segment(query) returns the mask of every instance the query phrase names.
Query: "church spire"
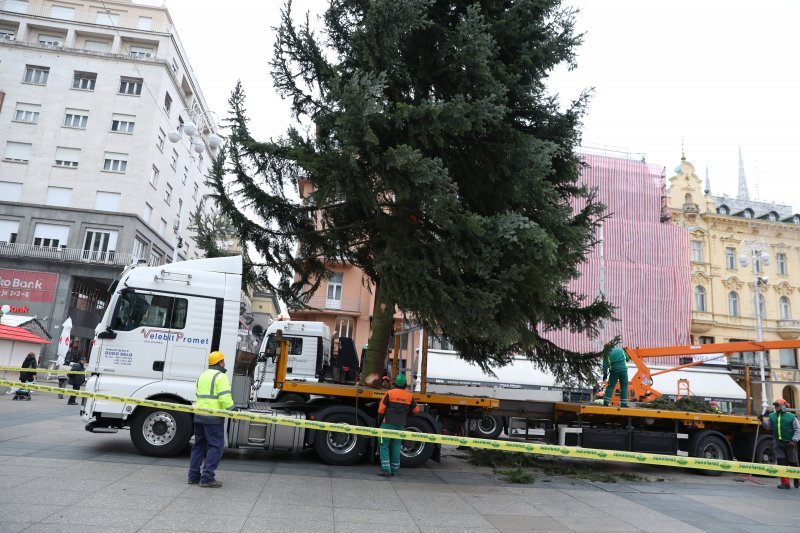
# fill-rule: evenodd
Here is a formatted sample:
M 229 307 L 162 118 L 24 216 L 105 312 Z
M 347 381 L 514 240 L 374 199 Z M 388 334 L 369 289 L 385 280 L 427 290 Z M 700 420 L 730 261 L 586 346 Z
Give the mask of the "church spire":
M 738 193 L 737 198 L 741 200 L 749 200 L 749 196 L 745 174 L 741 148 L 739 146 L 739 165 L 738 188 Z

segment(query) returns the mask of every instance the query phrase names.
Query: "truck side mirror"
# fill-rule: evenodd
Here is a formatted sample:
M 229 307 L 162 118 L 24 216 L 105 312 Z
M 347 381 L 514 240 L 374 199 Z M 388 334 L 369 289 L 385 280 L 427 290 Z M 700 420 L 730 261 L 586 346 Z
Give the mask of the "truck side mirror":
M 110 327 L 107 327 L 105 331 L 98 333 L 97 338 L 100 339 L 115 339 L 117 336 L 116 332 Z

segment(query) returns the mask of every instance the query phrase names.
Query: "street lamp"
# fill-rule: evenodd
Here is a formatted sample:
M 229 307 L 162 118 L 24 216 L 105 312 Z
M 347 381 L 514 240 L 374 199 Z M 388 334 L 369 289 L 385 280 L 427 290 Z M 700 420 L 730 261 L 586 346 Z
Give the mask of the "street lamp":
M 6 304 L 1 307 L 0 308 L 0 324 L 2 321 L 2 316 L 9 313 L 11 309 L 11 305 Z
M 744 251 L 739 257 L 739 262 L 742 267 L 746 267 L 751 263 L 754 277 L 754 296 L 757 342 L 763 342 L 761 296 L 761 284 L 766 285 L 768 280 L 767 276 L 760 276 L 761 265 L 767 266 L 770 264 L 771 258 L 767 251 L 767 244 L 761 239 L 750 241 L 744 241 L 743 245 L 749 248 L 749 256 Z M 765 372 L 764 350 L 759 350 L 759 365 L 761 386 L 762 404 L 762 413 L 766 410 L 768 406 Z
M 167 137 L 171 143 L 177 143 L 181 141 L 184 134 L 189 139 L 189 150 L 201 155 L 205 150 L 207 145 L 210 150 L 217 150 L 223 143 L 222 137 L 216 133 L 219 121 L 216 113 L 212 111 L 202 111 L 195 109 L 184 108 L 179 115 L 187 114 L 189 121 L 180 123 L 177 129 L 168 133 Z M 181 196 L 181 209 L 178 216 L 173 225 L 175 240 L 173 246 L 172 263 L 177 261 L 178 251 L 183 245 L 183 240 L 179 233 L 183 227 L 184 211 L 188 210 L 187 199 L 189 188 L 186 183 Z M 194 156 L 190 156 L 193 161 Z

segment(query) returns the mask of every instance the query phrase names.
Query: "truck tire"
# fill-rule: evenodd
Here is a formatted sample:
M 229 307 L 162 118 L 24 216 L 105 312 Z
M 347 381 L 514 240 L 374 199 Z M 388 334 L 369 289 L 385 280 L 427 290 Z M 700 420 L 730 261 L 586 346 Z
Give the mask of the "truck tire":
M 301 394 L 293 393 L 288 393 L 280 396 L 275 400 L 275 403 L 288 404 L 302 404 L 306 403 L 308 399 Z
M 470 432 L 472 437 L 487 439 L 495 439 L 499 436 L 503 429 L 503 424 L 501 418 L 490 415 L 486 415 L 477 421 L 476 428 Z
M 772 438 L 762 438 L 756 447 L 755 460 L 756 463 L 771 464 L 775 464 L 775 457 Z
M 724 460 L 730 460 L 731 456 L 728 444 L 724 438 L 712 432 L 702 432 L 693 437 L 692 456 L 700 458 Z M 696 469 L 699 474 L 707 476 L 719 476 L 723 472 L 714 470 Z
M 368 438 L 363 436 L 336 432 L 317 430 L 314 440 L 314 450 L 321 460 L 328 464 L 336 466 L 344 466 L 356 463 L 365 455 L 368 444 Z M 354 424 L 354 414 L 338 413 L 325 418 L 323 422 Z M 362 424 L 359 419 L 358 424 Z
M 436 444 L 428 442 L 408 441 L 403 440 L 401 444 L 401 467 L 408 468 L 413 468 L 421 466 L 432 457 L 436 449 Z M 428 421 L 421 417 L 413 416 L 409 416 L 405 425 L 405 430 L 426 433 L 434 433 L 434 428 Z
M 142 453 L 149 456 L 164 457 L 176 455 L 185 449 L 188 445 L 193 432 L 192 416 L 187 413 L 152 408 L 140 407 L 133 414 L 130 425 L 130 434 L 132 442 L 137 449 Z

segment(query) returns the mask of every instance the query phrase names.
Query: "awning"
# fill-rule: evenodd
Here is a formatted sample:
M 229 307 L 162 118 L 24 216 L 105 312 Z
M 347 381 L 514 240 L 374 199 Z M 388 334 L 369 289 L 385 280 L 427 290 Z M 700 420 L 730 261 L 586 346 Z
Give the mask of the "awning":
M 733 379 L 730 374 L 723 372 L 716 372 L 696 370 L 678 370 L 657 375 L 653 377 L 653 387 L 663 395 L 678 396 L 678 379 L 685 379 L 689 381 L 690 395 L 711 399 L 746 400 L 746 393 Z M 636 368 L 632 366 L 629 370 L 630 378 L 635 374 Z M 651 372 L 658 372 L 659 367 L 651 367 Z
M 17 342 L 23 342 L 39 344 L 50 344 L 50 342 L 22 328 L 11 326 L 0 325 L 0 340 L 9 340 Z

